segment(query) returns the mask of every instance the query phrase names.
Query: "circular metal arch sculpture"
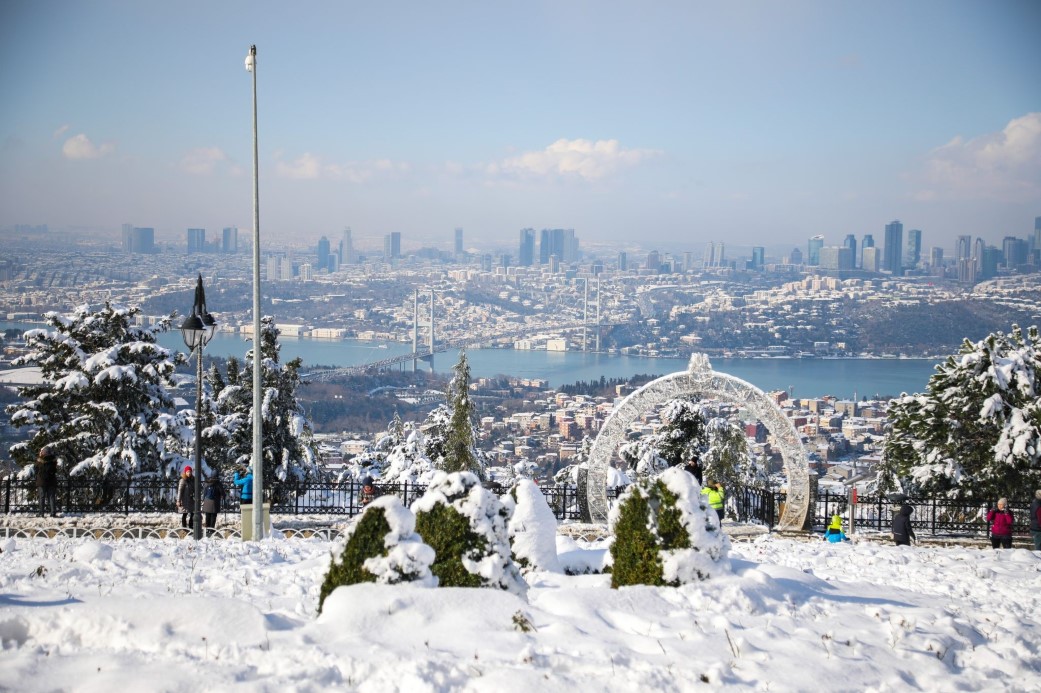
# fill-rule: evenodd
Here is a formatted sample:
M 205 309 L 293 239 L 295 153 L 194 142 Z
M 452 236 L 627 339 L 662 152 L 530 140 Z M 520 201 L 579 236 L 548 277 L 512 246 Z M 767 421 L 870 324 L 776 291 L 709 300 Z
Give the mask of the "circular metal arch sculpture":
M 722 400 L 748 409 L 760 419 L 774 437 L 782 455 L 788 484 L 787 500 L 778 527 L 779 531 L 800 531 L 806 526 L 810 505 L 810 481 L 808 471 L 808 460 L 799 435 L 791 421 L 763 391 L 741 379 L 714 371 L 706 354 L 695 353 L 691 357 L 687 370 L 663 376 L 639 388 L 624 399 L 606 420 L 595 440 L 590 453 L 587 494 L 591 519 L 596 522 L 607 522 L 609 507 L 607 492 L 607 471 L 609 463 L 619 445 L 624 441 L 629 424 L 643 413 L 672 399 L 696 394 Z

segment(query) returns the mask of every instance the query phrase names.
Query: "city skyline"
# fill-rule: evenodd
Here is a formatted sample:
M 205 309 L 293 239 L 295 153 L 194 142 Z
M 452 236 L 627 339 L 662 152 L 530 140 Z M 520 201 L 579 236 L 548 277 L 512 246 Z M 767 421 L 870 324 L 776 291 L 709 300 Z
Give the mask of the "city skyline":
M 449 248 L 455 228 L 465 229 L 466 244 L 516 245 L 520 229 L 573 228 L 586 245 L 635 239 L 649 245 L 695 247 L 724 238 L 730 244 L 802 247 L 817 234 L 836 247 L 847 234 L 880 236 L 890 219 L 922 232 L 922 246 L 954 248 L 960 234 L 1000 245 L 1004 236 L 1030 237 L 1041 204 L 1041 49 L 1031 32 L 1041 21 L 1041 6 L 1028 2 L 930 2 L 866 6 L 812 2 L 728 5 L 673 3 L 647 8 L 611 3 L 532 3 L 521 6 L 361 7 L 314 4 L 302 12 L 267 2 L 167 7 L 118 2 L 69 3 L 59 12 L 20 0 L 0 7 L 0 86 L 9 106 L 0 115 L 0 228 L 22 224 L 103 229 L 114 234 L 127 222 L 155 229 L 157 238 L 251 224 L 250 86 L 242 61 L 250 44 L 257 43 L 262 241 L 335 239 L 349 225 L 359 242 L 401 232 L 405 244 L 430 238 Z

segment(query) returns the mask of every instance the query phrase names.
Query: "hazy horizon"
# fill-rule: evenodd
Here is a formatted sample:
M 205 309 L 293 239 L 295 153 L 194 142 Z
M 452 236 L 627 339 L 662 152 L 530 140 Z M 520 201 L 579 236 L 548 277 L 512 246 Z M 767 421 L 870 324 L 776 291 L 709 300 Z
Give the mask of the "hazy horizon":
M 923 232 L 922 246 L 952 248 L 957 235 L 968 234 L 999 246 L 1004 236 L 1030 237 L 1041 207 L 1041 13 L 1038 2 L 730 3 L 668 2 L 645 7 L 615 2 L 432 5 L 409 2 L 387 6 L 320 3 L 291 7 L 269 1 L 156 5 L 113 0 L 55 5 L 15 0 L 0 5 L 0 88 L 6 99 L 0 118 L 0 228 L 21 224 L 117 230 L 125 223 L 155 228 L 159 239 L 201 226 L 212 240 L 227 225 L 252 230 L 252 80 L 242 64 L 250 43 L 258 46 L 261 242 L 336 240 L 348 225 L 362 246 L 378 248 L 385 233 L 401 231 L 403 249 L 428 245 L 450 249 L 454 227 L 463 227 L 467 245 L 514 246 L 520 228 L 573 227 L 584 247 L 615 242 L 696 250 L 712 240 L 734 247 L 800 247 L 817 234 L 830 246 L 870 232 L 881 247 L 884 225 L 894 219 Z

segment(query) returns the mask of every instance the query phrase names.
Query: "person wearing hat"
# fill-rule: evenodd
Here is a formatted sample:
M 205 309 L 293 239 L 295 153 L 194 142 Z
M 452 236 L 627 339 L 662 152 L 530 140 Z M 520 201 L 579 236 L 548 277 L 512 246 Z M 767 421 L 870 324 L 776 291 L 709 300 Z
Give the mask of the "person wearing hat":
M 193 470 L 191 466 L 185 466 L 179 481 L 177 496 L 177 508 L 182 513 L 181 522 L 181 527 L 193 528 L 195 500 Z
M 710 479 L 702 489 L 701 493 L 706 496 L 710 506 L 716 513 L 719 519 L 721 524 L 724 517 L 724 508 L 725 492 L 722 484 Z
M 252 505 L 253 483 L 253 473 L 251 469 L 247 467 L 244 476 L 240 478 L 238 470 L 234 472 L 233 479 L 233 483 L 241 488 L 239 492 L 240 505 Z
M 362 507 L 366 506 L 376 498 L 378 494 L 376 491 L 373 480 L 371 476 L 366 476 L 361 479 L 362 488 L 359 498 L 359 502 Z
M 50 506 L 51 517 L 56 517 L 57 466 L 57 458 L 53 451 L 47 447 L 42 447 L 35 463 L 36 480 L 39 502 L 39 516 L 44 516 L 46 504 Z
M 828 542 L 835 543 L 840 543 L 845 540 L 848 540 L 842 529 L 842 520 L 840 515 L 834 514 L 831 519 L 831 522 L 825 531 L 824 537 Z

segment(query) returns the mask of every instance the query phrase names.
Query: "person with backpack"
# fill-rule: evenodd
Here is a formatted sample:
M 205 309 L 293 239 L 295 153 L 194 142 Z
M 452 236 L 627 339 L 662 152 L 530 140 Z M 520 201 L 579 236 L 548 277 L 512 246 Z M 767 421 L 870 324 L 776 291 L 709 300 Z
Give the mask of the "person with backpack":
M 224 501 L 225 495 L 225 490 L 220 480 L 218 475 L 215 474 L 207 479 L 202 492 L 202 512 L 204 515 L 204 527 L 211 530 L 215 527 L 217 516 L 220 511 Z

